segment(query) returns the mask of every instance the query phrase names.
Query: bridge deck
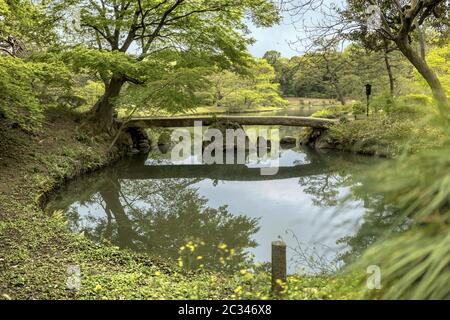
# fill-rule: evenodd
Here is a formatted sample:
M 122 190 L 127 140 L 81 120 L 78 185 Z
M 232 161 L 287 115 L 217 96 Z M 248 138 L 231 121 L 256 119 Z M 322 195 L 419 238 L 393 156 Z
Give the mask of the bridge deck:
M 222 121 L 235 122 L 244 125 L 273 125 L 292 126 L 318 128 L 326 128 L 336 123 L 339 120 L 322 118 L 308 117 L 284 116 L 228 116 L 218 115 L 216 116 L 198 116 L 176 117 L 136 117 L 131 119 L 127 124 L 128 127 L 137 127 L 141 128 L 152 127 L 192 127 L 196 121 L 201 121 L 204 126 L 210 125 L 217 121 Z

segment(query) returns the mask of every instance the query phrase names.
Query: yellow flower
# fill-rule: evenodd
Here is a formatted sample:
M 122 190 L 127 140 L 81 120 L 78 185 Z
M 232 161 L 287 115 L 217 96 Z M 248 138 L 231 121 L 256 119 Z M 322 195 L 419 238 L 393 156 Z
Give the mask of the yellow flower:
M 197 256 L 196 258 L 197 260 L 201 260 L 204 258 L 201 256 Z
M 234 291 L 236 294 L 240 294 L 238 293 L 242 292 L 242 286 L 238 286 Z
M 94 289 L 94 291 L 98 291 L 102 289 L 102 286 L 99 284 L 97 284 Z
M 245 269 L 241 269 L 240 272 L 243 276 L 244 275 L 247 273 L 247 270 Z
M 182 259 L 180 257 L 178 260 L 178 265 L 180 268 L 183 267 L 184 264 Z
M 161 274 L 161 272 L 160 271 L 156 271 L 154 274 L 156 275 L 154 276 L 160 276 Z
M 228 247 L 227 246 L 225 243 L 222 243 L 218 245 L 218 248 L 224 250 Z

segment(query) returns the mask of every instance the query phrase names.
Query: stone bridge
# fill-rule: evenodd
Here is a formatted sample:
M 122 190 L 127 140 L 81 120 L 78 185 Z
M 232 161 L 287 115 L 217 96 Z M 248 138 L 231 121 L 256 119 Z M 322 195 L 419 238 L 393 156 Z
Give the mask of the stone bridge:
M 131 128 L 164 127 L 192 127 L 196 121 L 201 121 L 203 126 L 208 126 L 218 121 L 223 122 L 233 122 L 242 125 L 275 125 L 288 126 L 307 127 L 319 129 L 325 129 L 334 124 L 339 120 L 333 119 L 318 118 L 312 117 L 282 116 L 240 116 L 218 115 L 216 116 L 197 116 L 175 117 L 133 117 L 127 122 L 127 126 Z

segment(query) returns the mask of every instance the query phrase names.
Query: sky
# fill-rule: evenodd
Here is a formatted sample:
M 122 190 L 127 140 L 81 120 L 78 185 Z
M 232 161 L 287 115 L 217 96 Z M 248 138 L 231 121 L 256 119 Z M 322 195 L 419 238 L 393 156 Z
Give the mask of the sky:
M 270 50 L 275 50 L 281 52 L 282 56 L 289 58 L 299 54 L 295 45 L 290 45 L 289 42 L 295 42 L 300 31 L 295 30 L 295 28 L 290 22 L 290 18 L 285 18 L 283 22 L 279 25 L 274 26 L 270 28 L 258 28 L 252 24 L 249 26 L 252 33 L 252 37 L 256 39 L 256 43 L 252 45 L 248 48 L 251 54 L 256 57 L 262 57 L 264 53 Z
M 264 53 L 270 50 L 275 50 L 281 52 L 282 56 L 285 57 L 290 58 L 298 55 L 305 51 L 304 49 L 298 41 L 298 39 L 306 39 L 305 35 L 301 29 L 301 25 L 313 26 L 313 25 L 325 18 L 323 12 L 327 11 L 327 7 L 331 5 L 336 6 L 341 6 L 345 2 L 342 0 L 324 0 L 323 8 L 317 8 L 306 13 L 300 21 L 298 17 L 293 18 L 287 12 L 282 12 L 283 19 L 281 23 L 270 28 L 258 28 L 249 21 L 249 28 L 252 33 L 252 37 L 257 41 L 247 49 L 254 57 L 262 57 Z M 296 19 L 295 26 L 292 21 Z

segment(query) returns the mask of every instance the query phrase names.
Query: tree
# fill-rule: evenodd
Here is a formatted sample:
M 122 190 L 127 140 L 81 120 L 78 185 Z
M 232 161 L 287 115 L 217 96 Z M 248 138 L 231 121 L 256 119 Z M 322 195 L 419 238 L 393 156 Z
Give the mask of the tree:
M 306 96 L 311 93 L 320 97 L 327 97 L 334 96 L 344 106 L 346 102 L 345 97 L 347 93 L 344 87 L 344 79 L 350 66 L 350 61 L 343 53 L 334 48 L 324 47 L 314 52 L 303 55 L 298 61 L 296 77 L 296 86 L 298 91 L 302 87 L 306 92 L 299 95 Z
M 434 98 L 438 103 L 441 112 L 448 115 L 450 108 L 449 102 L 441 83 L 438 78 L 434 70 L 430 67 L 425 59 L 424 54 L 417 51 L 412 44 L 412 34 L 418 31 L 420 39 L 421 27 L 425 21 L 434 19 L 438 20 L 444 18 L 449 7 L 448 1 L 444 0 L 415 0 L 409 1 L 402 6 L 400 1 L 358 1 L 352 0 L 348 2 L 348 9 L 343 12 L 344 16 L 358 23 L 361 29 L 364 25 L 360 23 L 365 19 L 360 15 L 365 12 L 367 5 L 377 5 L 380 10 L 381 25 L 377 30 L 378 35 L 384 39 L 393 42 L 406 58 L 410 61 L 425 80 L 430 87 Z
M 276 107 L 282 107 L 286 105 L 286 101 L 279 96 L 279 85 L 275 82 L 276 76 L 273 67 L 264 59 L 258 59 L 249 63 L 247 74 L 243 75 L 227 71 L 217 72 L 210 76 L 208 79 L 213 85 L 209 95 L 213 97 L 213 104 L 217 106 L 223 106 L 229 109 L 238 110 L 257 106 Z
M 427 23 L 439 31 L 448 29 L 448 15 L 449 3 L 445 0 L 412 0 L 408 1 L 376 0 L 347 0 L 342 7 L 336 5 L 327 7 L 326 19 L 313 28 L 314 37 L 334 41 L 338 39 L 349 39 L 373 37 L 377 41 L 386 41 L 395 45 L 398 49 L 418 71 L 425 80 L 429 86 L 442 114 L 448 115 L 450 110 L 450 104 L 440 81 L 435 72 L 412 44 L 414 36 L 418 31 L 417 27 Z M 299 12 L 304 13 L 325 4 L 323 0 L 291 1 L 292 6 Z M 375 16 L 378 25 L 372 26 L 368 25 L 368 15 Z M 375 29 L 375 33 L 370 32 L 370 28 Z
M 99 55 L 112 61 L 105 69 L 105 64 L 90 65 L 96 70 L 103 81 L 105 88 L 103 96 L 99 99 L 93 108 L 94 117 L 100 128 L 108 129 L 112 124 L 114 104 L 126 83 L 144 87 L 152 78 L 150 74 L 154 71 L 149 66 L 149 60 L 155 66 L 153 56 L 169 51 L 172 56 L 174 52 L 183 53 L 189 52 L 192 56 L 202 58 L 195 61 L 207 60 L 223 68 L 237 68 L 246 61 L 246 46 L 250 40 L 239 30 L 246 30 L 241 20 L 248 11 L 256 24 L 268 26 L 277 21 L 278 15 L 274 6 L 269 0 L 201 0 L 197 1 L 175 0 L 83 0 L 73 5 L 81 10 L 80 35 L 85 45 L 94 50 L 90 54 Z M 125 63 L 132 71 L 112 64 L 120 62 Z
M 69 70 L 59 61 L 50 59 L 46 61 L 39 61 L 33 54 L 54 43 L 56 35 L 54 31 L 58 17 L 58 9 L 46 10 L 38 1 L 0 0 L 0 114 L 5 117 L 14 121 L 26 129 L 33 130 L 42 117 L 43 106 L 54 103 L 53 99 L 48 99 L 50 93 L 57 91 L 60 93 L 67 90 L 70 86 L 70 79 Z
M 429 50 L 427 57 L 427 61 L 431 68 L 437 71 L 436 72 L 437 76 L 442 84 L 447 96 L 450 96 L 450 44 L 446 44 L 445 46 L 433 48 Z M 422 84 L 424 82 L 419 76 L 419 80 L 422 80 Z
M 62 16 L 62 9 L 55 0 L 51 7 L 39 0 L 34 1 L 14 0 L 0 0 L 0 54 L 5 54 L 14 57 L 22 57 L 32 49 L 36 50 L 40 50 L 47 47 L 55 42 L 57 37 L 56 27 Z
M 290 82 L 292 79 L 293 74 L 293 70 L 289 65 L 289 60 L 282 57 L 280 52 L 273 50 L 265 53 L 263 57 L 270 65 L 274 68 L 276 76 L 275 81 L 280 84 L 280 89 L 283 96 L 288 95 Z

